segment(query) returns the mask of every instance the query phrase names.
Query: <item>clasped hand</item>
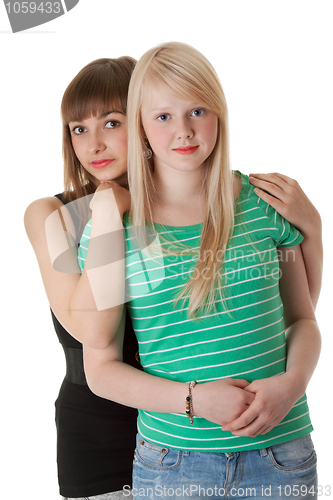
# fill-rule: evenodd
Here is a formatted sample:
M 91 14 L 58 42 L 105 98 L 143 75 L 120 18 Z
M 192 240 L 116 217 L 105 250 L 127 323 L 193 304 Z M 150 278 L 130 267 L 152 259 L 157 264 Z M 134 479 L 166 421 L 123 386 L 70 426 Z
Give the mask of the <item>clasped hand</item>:
M 250 383 L 242 379 L 224 379 L 197 385 L 193 392 L 193 410 L 195 415 L 221 425 L 223 430 L 229 431 L 236 436 L 254 437 L 260 434 L 265 434 L 278 425 L 289 412 L 293 406 L 303 394 L 302 390 L 292 376 L 287 373 L 280 375 L 258 380 Z
M 260 434 L 262 435 L 267 433 L 280 423 L 298 400 L 300 396 L 297 390 L 297 385 L 291 380 L 287 374 L 284 374 L 264 379 L 257 380 L 248 385 L 244 389 L 245 391 L 251 393 L 254 397 L 252 402 L 244 412 L 237 418 L 229 422 L 222 426 L 222 430 L 229 431 L 236 436 L 240 436 L 255 437 Z

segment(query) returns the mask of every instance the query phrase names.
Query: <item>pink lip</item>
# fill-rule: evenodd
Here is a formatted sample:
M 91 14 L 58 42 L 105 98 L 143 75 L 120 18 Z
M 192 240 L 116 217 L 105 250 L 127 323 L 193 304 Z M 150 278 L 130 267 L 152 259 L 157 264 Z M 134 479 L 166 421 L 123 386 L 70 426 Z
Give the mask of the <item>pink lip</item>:
M 186 147 L 183 147 L 175 148 L 174 151 L 179 154 L 184 155 L 189 155 L 194 153 L 200 147 L 198 146 L 190 146 Z
M 91 163 L 93 167 L 99 169 L 107 167 L 108 165 L 114 161 L 114 159 L 98 159 L 100 160 L 92 161 Z

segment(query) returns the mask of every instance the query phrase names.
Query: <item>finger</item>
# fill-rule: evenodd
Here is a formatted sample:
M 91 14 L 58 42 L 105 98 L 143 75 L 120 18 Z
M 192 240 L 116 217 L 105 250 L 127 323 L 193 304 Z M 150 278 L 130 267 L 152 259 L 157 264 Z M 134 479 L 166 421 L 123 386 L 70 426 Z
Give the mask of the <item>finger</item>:
M 250 405 L 248 409 L 244 411 L 241 416 L 228 423 L 224 425 L 223 426 L 223 430 L 225 430 L 229 431 L 233 433 L 242 429 L 248 426 L 258 417 L 258 413 L 252 405 Z
M 277 173 L 273 173 L 269 174 L 250 174 L 249 177 L 250 183 L 267 190 L 270 191 L 268 188 L 260 185 L 259 184 L 260 181 L 267 182 L 273 185 L 280 187 L 283 192 L 290 196 L 294 196 L 295 190 L 299 190 L 299 185 L 297 181 L 285 175 Z
M 265 180 L 274 183 L 280 186 L 281 188 L 284 184 L 285 183 L 290 184 L 295 181 L 294 180 L 287 176 L 283 174 L 278 173 L 274 172 L 276 173 L 260 174 L 249 174 L 249 177 L 258 178 L 256 179 Z
M 265 192 L 260 189 L 256 188 L 254 191 L 259 197 L 273 208 L 280 213 L 283 209 L 285 204 L 284 204 L 283 200 L 277 198 Z
M 253 382 L 252 383 L 245 387 L 244 389 L 248 392 L 255 394 L 257 391 L 257 390 Z
M 272 174 L 276 176 L 288 184 L 295 182 L 293 181 L 295 180 L 283 174 L 275 172 L 276 173 Z
M 269 427 L 268 427 L 266 423 L 264 425 L 260 425 L 258 424 L 254 427 L 251 430 L 250 426 L 248 429 L 243 429 L 244 432 L 250 432 L 252 437 L 255 437 L 259 435 L 259 434 L 263 435 Z
M 274 425 L 271 425 L 267 427 L 262 429 L 262 430 L 259 431 L 259 434 L 264 435 L 271 431 L 274 427 Z
M 288 185 L 282 181 L 279 183 L 275 182 L 274 183 L 272 179 L 270 180 L 263 180 L 250 177 L 249 182 L 253 185 L 261 189 L 266 191 L 277 198 L 282 199 L 285 192 L 285 187 Z M 283 182 L 284 184 L 281 183 Z
M 242 436 L 255 437 L 259 435 L 263 435 L 269 432 L 280 423 L 281 419 L 280 418 L 268 419 L 268 421 L 264 415 L 260 414 L 257 418 L 253 420 L 250 424 L 242 428 L 230 431 L 236 436 Z M 228 430 L 224 425 L 222 430 Z
M 231 430 L 232 434 L 236 436 L 249 437 L 255 437 L 261 434 L 265 434 L 275 426 L 270 421 L 270 424 L 264 421 L 263 417 L 260 415 L 256 418 L 248 425 L 239 429 Z M 222 430 L 228 430 L 224 425 Z
M 264 435 L 271 431 L 271 430 L 276 426 L 271 423 L 269 426 L 266 422 L 265 424 L 255 430 L 254 428 L 253 431 L 253 437 L 255 437 L 259 435 Z M 246 429 L 243 430 L 246 431 Z
M 272 176 L 273 179 L 274 177 L 275 182 L 283 191 L 287 193 L 292 194 L 294 190 L 299 188 L 300 187 L 298 183 L 295 179 L 289 177 L 283 174 L 278 173 L 274 173 L 272 174 L 268 174 L 268 177 Z
M 253 402 L 255 398 L 255 394 L 252 392 L 247 392 L 244 394 L 244 398 L 243 403 L 249 407 Z
M 237 387 L 244 389 L 248 386 L 250 385 L 250 383 L 244 379 L 231 379 L 231 384 Z
M 230 431 L 234 436 L 245 437 L 255 437 L 258 435 L 258 431 L 262 426 L 258 421 L 259 418 L 257 418 L 253 421 L 247 426 L 237 429 L 233 429 Z M 222 430 L 229 430 L 227 429 L 226 429 L 224 425 Z

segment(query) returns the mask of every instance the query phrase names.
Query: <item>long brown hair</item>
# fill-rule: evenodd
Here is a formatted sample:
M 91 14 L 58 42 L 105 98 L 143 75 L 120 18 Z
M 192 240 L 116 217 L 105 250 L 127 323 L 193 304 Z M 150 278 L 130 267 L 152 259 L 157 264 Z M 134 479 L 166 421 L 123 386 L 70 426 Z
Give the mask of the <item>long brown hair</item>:
M 76 155 L 72 145 L 69 122 L 82 120 L 94 116 L 101 115 L 116 106 L 126 115 L 128 88 L 132 72 L 136 63 L 135 59 L 127 56 L 114 59 L 104 58 L 92 61 L 79 72 L 69 84 L 63 96 L 61 107 L 61 112 L 63 127 L 64 190 L 64 195 L 67 202 L 93 193 L 96 188 L 93 177 L 83 168 Z

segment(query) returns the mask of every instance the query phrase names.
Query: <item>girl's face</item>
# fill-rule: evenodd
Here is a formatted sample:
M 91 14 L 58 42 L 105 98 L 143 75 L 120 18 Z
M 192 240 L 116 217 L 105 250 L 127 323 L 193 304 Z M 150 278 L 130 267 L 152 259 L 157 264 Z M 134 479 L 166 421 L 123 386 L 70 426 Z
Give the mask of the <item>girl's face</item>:
M 214 112 L 199 103 L 189 101 L 170 90 L 167 86 L 160 84 L 156 86 L 148 84 L 144 87 L 141 114 L 142 124 L 154 154 L 154 169 L 167 167 L 182 171 L 191 171 L 203 168 L 205 160 L 209 157 L 216 143 L 218 130 L 218 118 Z
M 112 180 L 125 186 L 127 175 L 127 136 L 126 117 L 121 111 L 110 111 L 100 116 L 96 116 L 77 122 L 69 122 L 72 143 L 75 153 L 81 164 L 97 181 L 97 186 L 100 182 Z

